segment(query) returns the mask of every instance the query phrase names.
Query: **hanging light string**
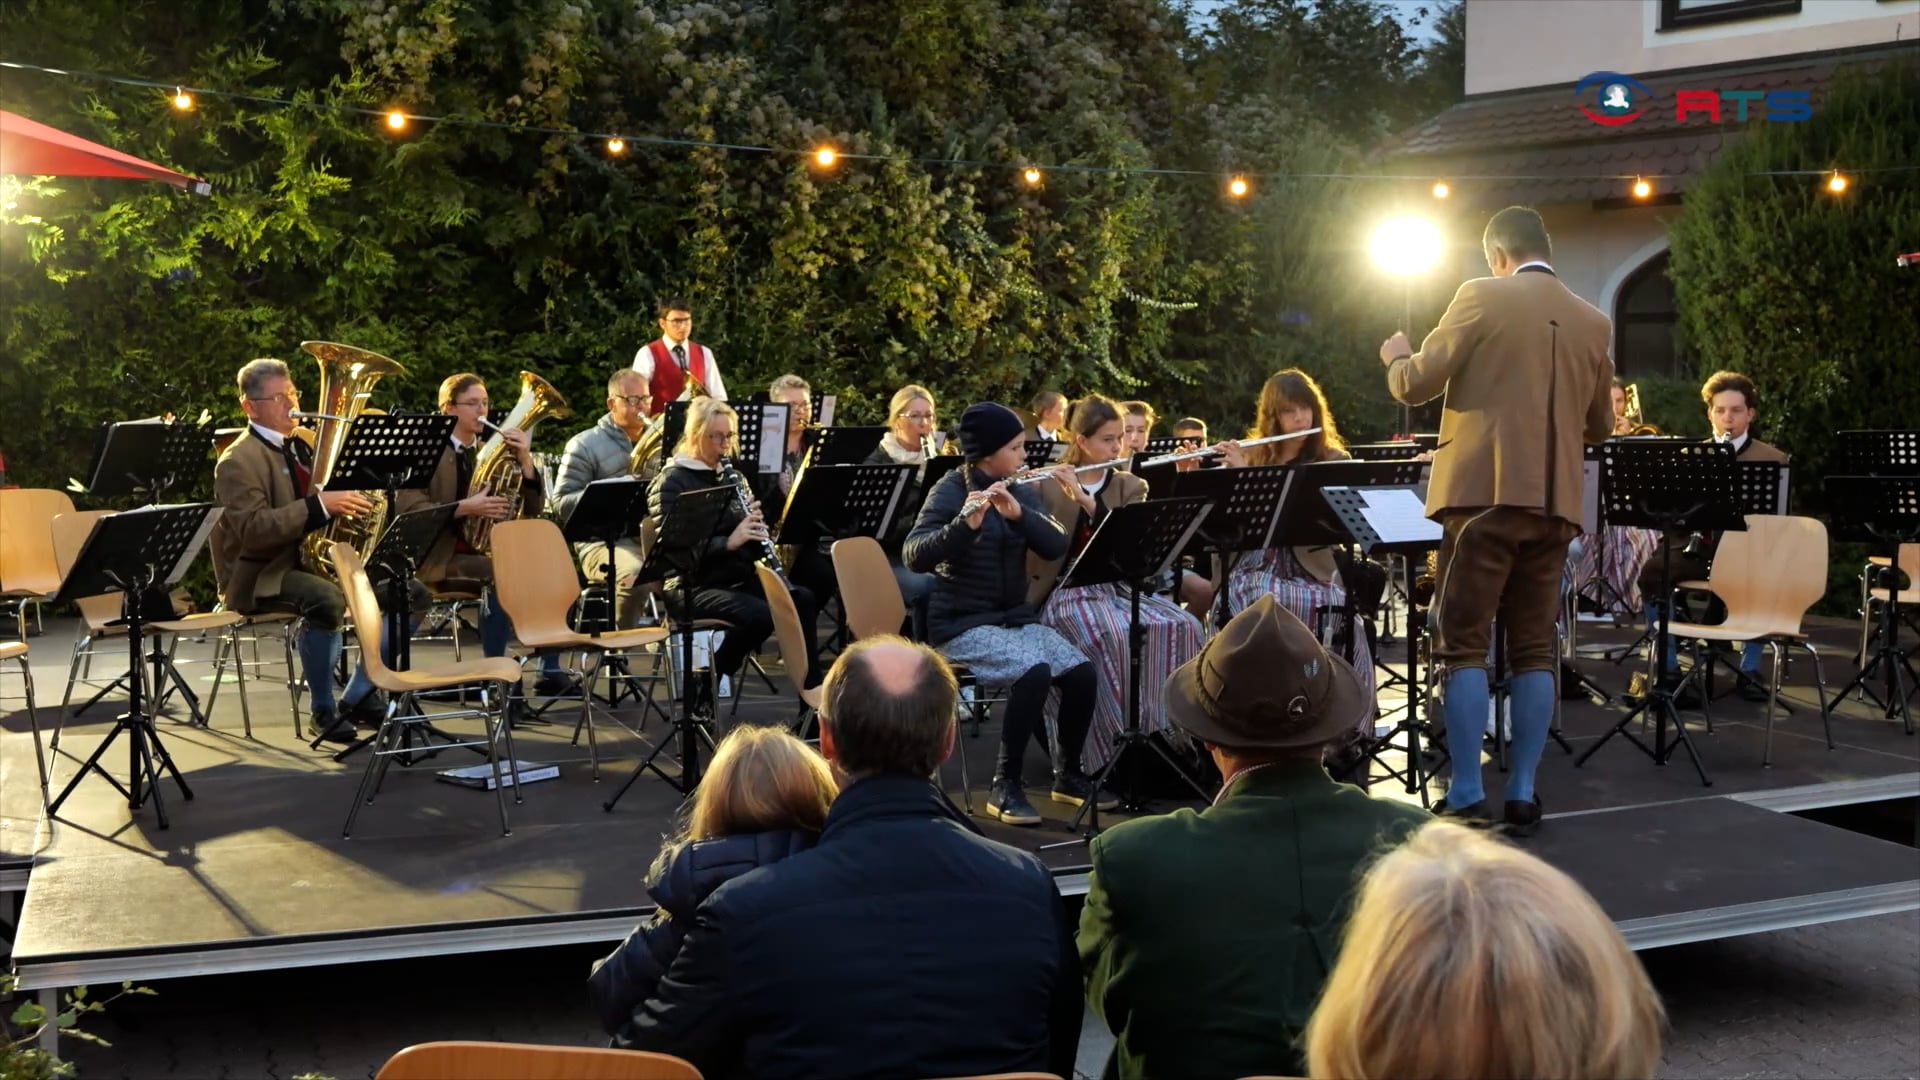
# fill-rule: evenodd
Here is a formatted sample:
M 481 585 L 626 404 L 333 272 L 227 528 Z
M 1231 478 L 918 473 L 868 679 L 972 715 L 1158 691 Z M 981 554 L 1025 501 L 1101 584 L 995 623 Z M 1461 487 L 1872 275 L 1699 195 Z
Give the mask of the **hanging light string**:
M 1220 170 L 1066 163 L 1053 164 L 910 156 L 854 152 L 831 146 L 793 148 L 658 135 L 600 131 L 411 112 L 397 106 L 381 107 L 290 99 L 200 87 L 182 83 L 0 60 L 0 68 L 162 91 L 178 110 L 187 111 L 202 97 L 276 108 L 296 108 L 378 118 L 396 132 L 418 123 L 571 138 L 601 143 L 615 156 L 636 145 L 717 150 L 805 158 L 824 168 L 843 160 L 899 161 L 930 166 L 1015 171 L 1032 187 L 1047 173 L 1222 178 Z M 1249 193 L 1252 180 L 1318 180 L 1432 184 L 1435 198 L 1448 198 L 1451 183 L 1630 181 L 1636 184 L 1681 178 L 1678 174 L 1636 173 L 1559 174 L 1441 174 L 1284 171 L 1234 172 L 1227 175 L 1226 190 L 1237 199 Z M 1742 175 L 1752 177 L 1849 177 L 1920 170 L 1920 164 L 1851 169 L 1838 168 L 1753 170 Z

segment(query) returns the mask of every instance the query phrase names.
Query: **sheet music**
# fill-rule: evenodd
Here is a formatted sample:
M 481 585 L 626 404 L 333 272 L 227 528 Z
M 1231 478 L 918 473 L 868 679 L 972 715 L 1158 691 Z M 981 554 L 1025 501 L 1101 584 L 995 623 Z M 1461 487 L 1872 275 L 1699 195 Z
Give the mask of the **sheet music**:
M 1784 515 L 1789 512 L 1789 492 L 1790 466 L 1783 465 L 1779 472 L 1776 500 L 1777 513 Z
M 1422 500 L 1412 490 L 1402 488 L 1370 491 L 1365 493 L 1366 504 L 1362 510 L 1363 518 L 1384 543 L 1438 542 L 1442 537 L 1442 525 L 1427 518 Z
M 821 397 L 818 413 L 813 419 L 814 423 L 822 427 L 832 427 L 836 406 L 836 395 L 824 393 Z
M 760 425 L 760 438 L 757 471 L 762 474 L 778 474 L 783 470 L 790 405 L 783 403 L 770 403 L 762 406 Z
M 206 544 L 215 525 L 224 513 L 224 507 L 211 506 L 176 564 L 166 576 L 162 584 L 169 587 L 178 583 Z

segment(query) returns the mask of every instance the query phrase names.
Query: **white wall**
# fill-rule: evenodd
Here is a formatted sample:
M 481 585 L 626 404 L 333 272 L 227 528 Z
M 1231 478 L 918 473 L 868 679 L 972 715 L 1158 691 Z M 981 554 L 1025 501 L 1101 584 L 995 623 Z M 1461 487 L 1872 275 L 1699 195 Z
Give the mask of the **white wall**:
M 1570 85 L 1594 70 L 1641 74 L 1859 46 L 1910 41 L 1920 43 L 1920 0 L 1804 0 L 1800 13 L 1659 32 L 1659 0 L 1466 0 L 1467 94 L 1478 94 L 1540 86 Z

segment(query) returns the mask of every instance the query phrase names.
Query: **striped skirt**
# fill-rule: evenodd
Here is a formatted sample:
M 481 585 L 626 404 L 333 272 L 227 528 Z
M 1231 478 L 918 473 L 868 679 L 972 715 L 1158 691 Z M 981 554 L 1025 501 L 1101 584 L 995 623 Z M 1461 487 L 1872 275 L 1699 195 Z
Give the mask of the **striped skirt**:
M 1094 716 L 1082 758 L 1084 769 L 1091 774 L 1105 765 L 1119 733 L 1127 727 L 1127 702 L 1130 684 L 1129 657 L 1130 601 L 1127 592 L 1114 583 L 1056 590 L 1044 606 L 1040 618 L 1095 663 L 1099 685 Z M 1162 596 L 1142 595 L 1139 618 L 1146 635 L 1142 658 L 1140 705 L 1141 730 L 1179 736 L 1168 720 L 1164 689 L 1174 670 L 1199 652 L 1202 635 L 1199 620 Z M 1051 695 L 1046 714 L 1049 733 L 1053 732 L 1058 696 Z
M 1268 548 L 1242 557 L 1227 580 L 1229 611 L 1237 613 L 1253 603 L 1260 595 L 1269 593 L 1310 628 L 1317 628 L 1320 609 L 1336 609 L 1345 603 L 1346 595 L 1342 585 L 1319 582 L 1300 569 L 1290 550 Z M 1374 665 L 1365 632 L 1354 633 L 1353 666 L 1364 684 L 1368 706 L 1362 709 L 1359 727 L 1362 733 L 1372 736 L 1377 709 Z M 1331 649 L 1344 620 L 1330 612 L 1322 641 Z
M 1581 549 L 1572 572 L 1575 587 L 1601 602 L 1608 612 L 1626 615 L 1639 614 L 1642 604 L 1638 578 L 1644 565 L 1657 549 L 1660 534 L 1654 530 L 1621 526 L 1609 526 L 1596 535 L 1580 537 Z

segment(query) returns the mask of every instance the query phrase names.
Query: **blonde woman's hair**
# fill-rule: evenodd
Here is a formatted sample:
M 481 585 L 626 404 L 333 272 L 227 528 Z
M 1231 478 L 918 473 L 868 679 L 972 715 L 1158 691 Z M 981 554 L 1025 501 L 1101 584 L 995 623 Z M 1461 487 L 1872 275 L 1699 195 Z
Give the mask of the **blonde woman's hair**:
M 889 409 L 889 419 L 897 418 L 900 414 L 904 413 L 914 400 L 926 400 L 930 406 L 934 406 L 934 399 L 930 391 L 924 387 L 916 384 L 909 384 L 898 389 L 891 398 Z
M 1335 967 L 1304 1034 L 1309 1077 L 1350 1080 L 1429 1076 L 1463 1078 L 1553 1077 L 1568 1080 L 1636 1080 L 1653 1077 L 1661 1052 L 1662 1007 L 1637 958 L 1592 897 L 1566 874 L 1516 847 L 1452 823 L 1432 822 L 1373 866 L 1364 879 Z
M 736 434 L 738 429 L 738 413 L 728 405 L 726 401 L 716 398 L 696 398 L 691 401 L 687 410 L 685 425 L 675 449 L 677 455 L 695 457 L 710 421 L 717 416 L 725 416 L 732 419 Z
M 780 830 L 820 831 L 839 788 L 826 761 L 809 746 L 779 728 L 740 724 L 721 741 L 702 780 L 680 831 L 665 843 L 654 867 L 657 874 L 686 843 L 715 837 Z

